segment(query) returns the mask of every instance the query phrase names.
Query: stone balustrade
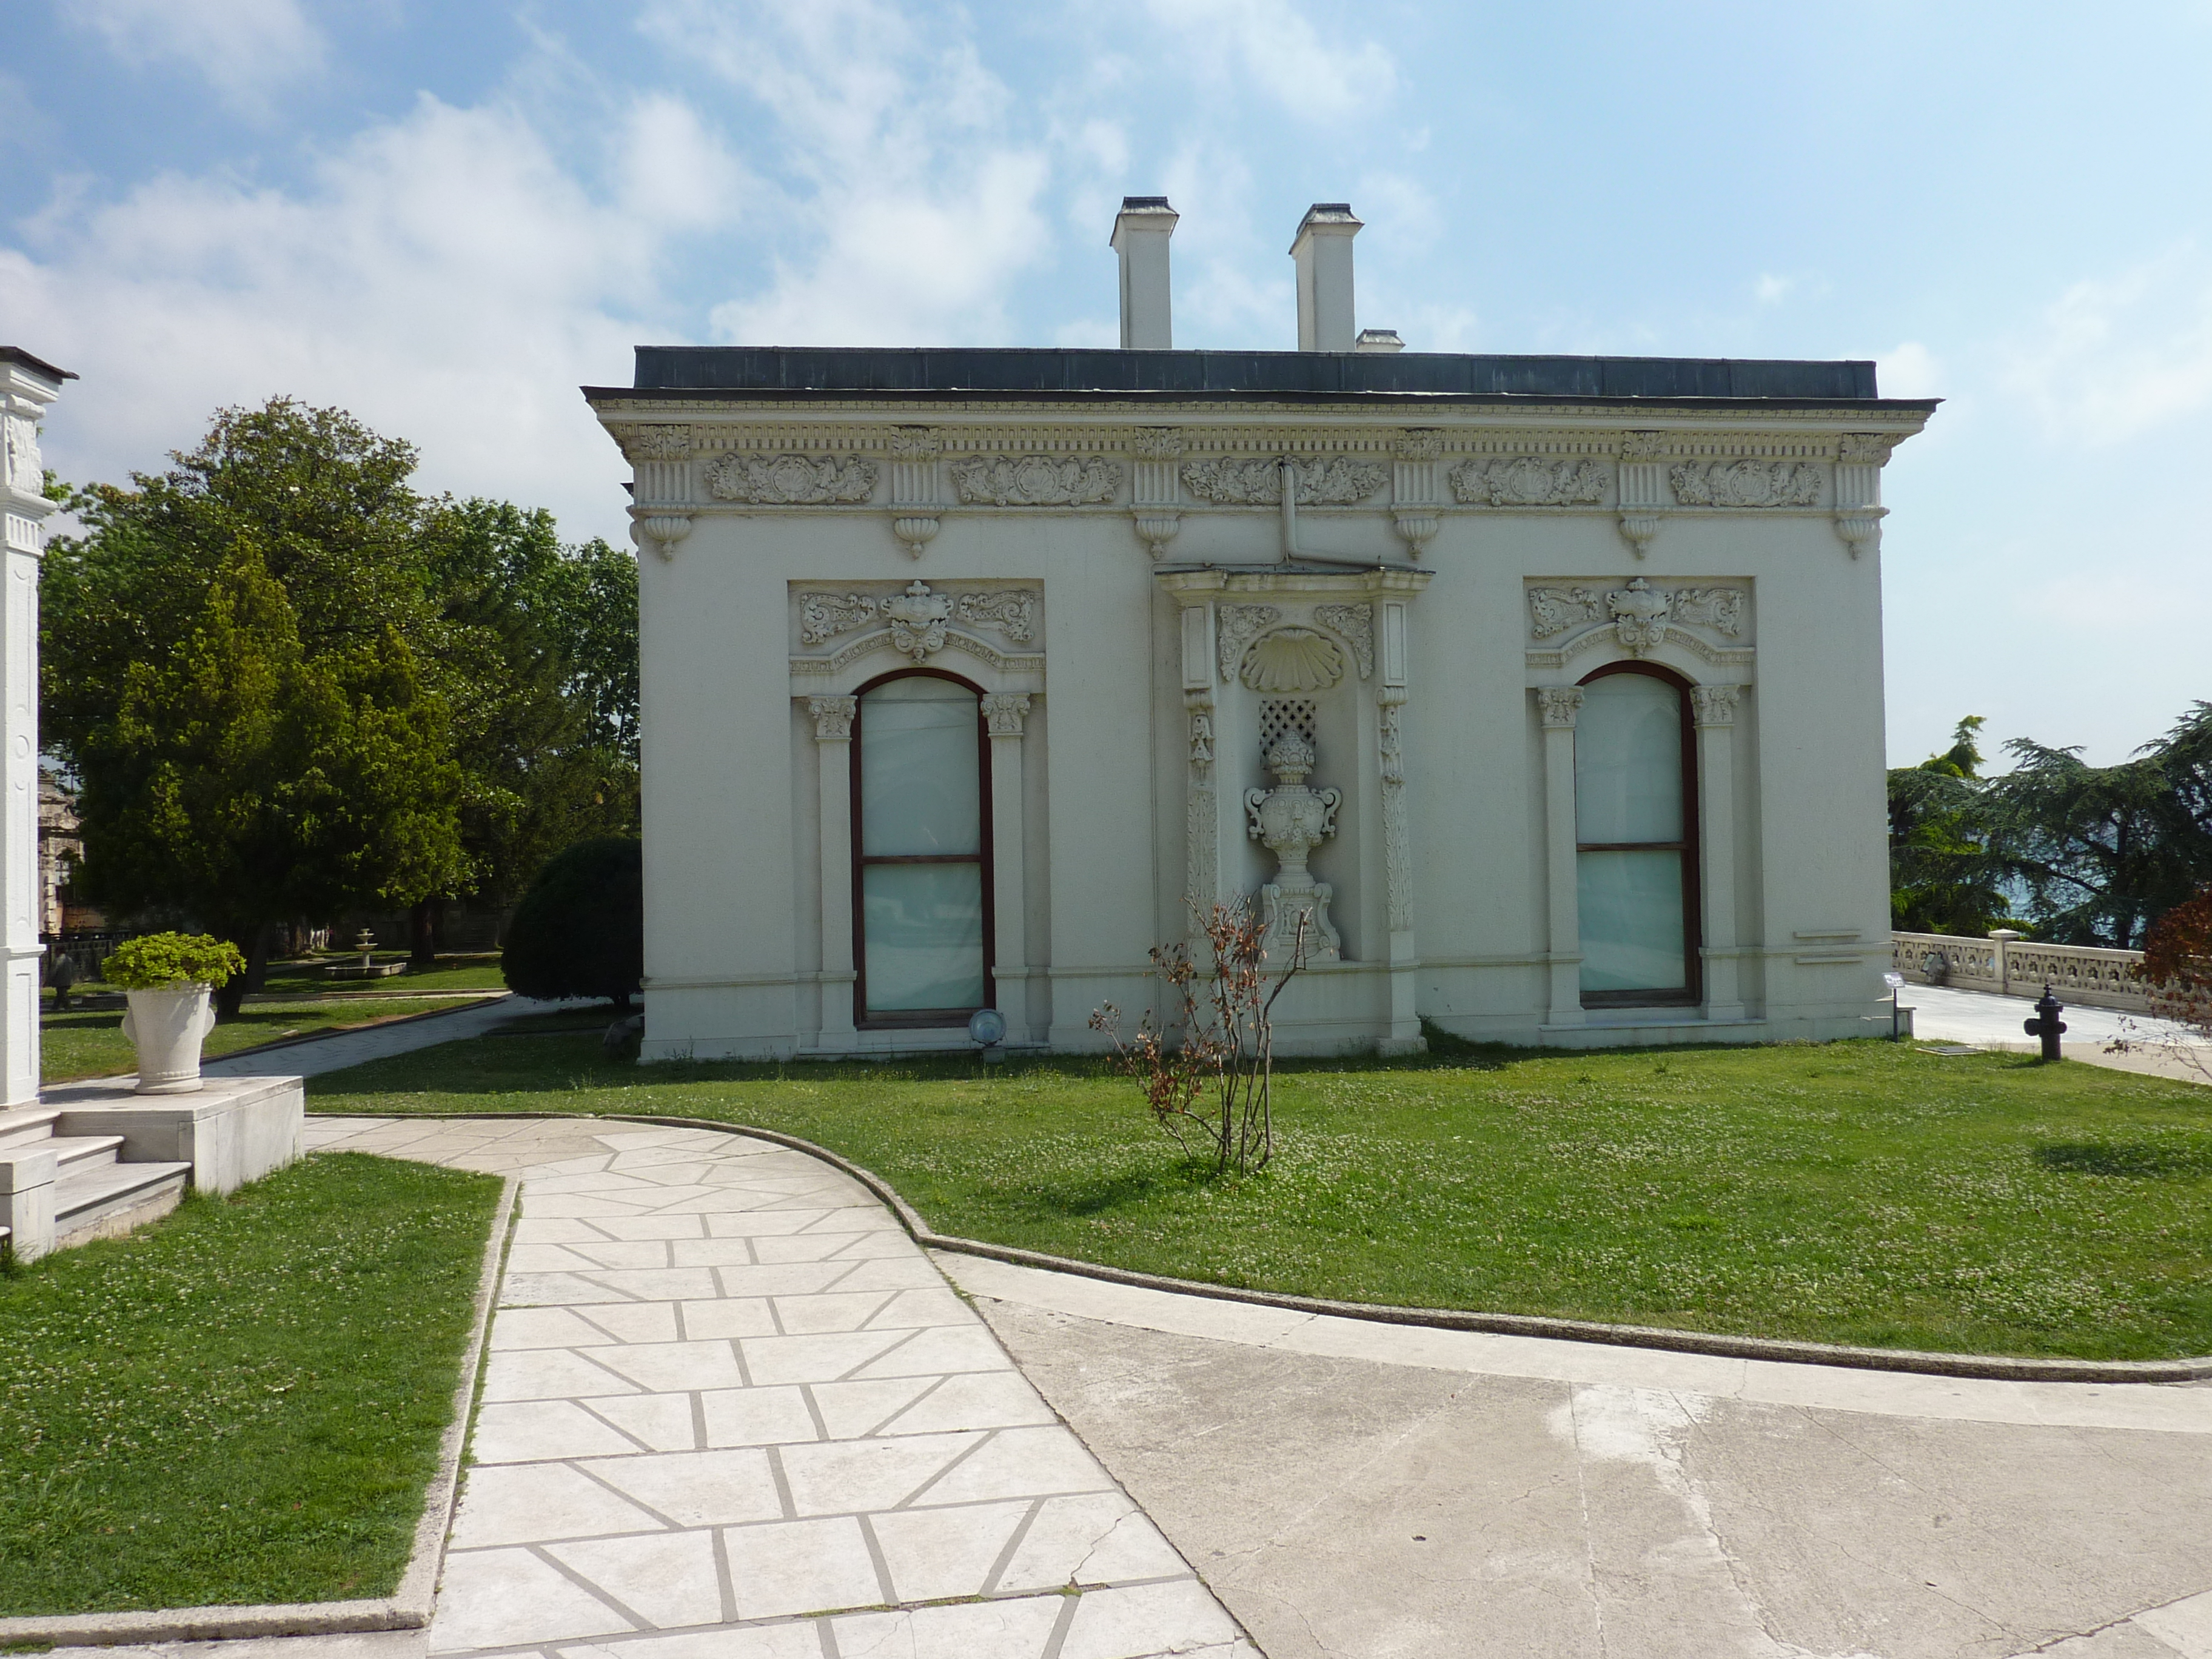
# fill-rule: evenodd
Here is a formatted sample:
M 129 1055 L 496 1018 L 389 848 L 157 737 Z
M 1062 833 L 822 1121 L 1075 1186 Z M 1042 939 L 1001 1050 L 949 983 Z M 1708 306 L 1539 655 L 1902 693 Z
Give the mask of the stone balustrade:
M 2002 930 L 1984 938 L 1905 933 L 1892 933 L 1893 969 L 1913 983 L 1942 982 L 1956 988 L 2033 996 L 2048 982 L 2062 1002 L 2131 1011 L 2148 1011 L 2150 997 L 2133 971 L 2143 958 L 2141 951 L 2039 944 Z M 1936 959 L 1946 966 L 1941 975 L 1930 971 Z

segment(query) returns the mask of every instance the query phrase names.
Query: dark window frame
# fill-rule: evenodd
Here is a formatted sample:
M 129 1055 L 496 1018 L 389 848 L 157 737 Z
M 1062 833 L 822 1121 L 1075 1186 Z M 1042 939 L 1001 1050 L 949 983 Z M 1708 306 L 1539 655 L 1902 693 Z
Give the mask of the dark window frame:
M 1638 661 L 1616 661 L 1601 665 L 1577 683 L 1582 686 L 1616 675 L 1638 674 L 1656 679 L 1674 688 L 1678 697 L 1683 838 L 1674 842 L 1603 843 L 1577 842 L 1577 864 L 1583 852 L 1675 850 L 1681 858 L 1685 987 L 1674 989 L 1582 990 L 1579 1000 L 1584 1008 L 1695 1006 L 1703 1001 L 1700 858 L 1699 783 L 1691 681 L 1662 665 Z
M 870 680 L 857 689 L 848 758 L 850 870 L 855 1029 L 865 1030 L 963 1028 L 978 1007 L 996 1006 L 994 945 L 995 927 L 991 758 L 988 723 L 980 707 L 985 691 L 966 678 L 934 669 L 916 667 L 894 671 Z M 865 823 L 862 790 L 862 747 L 866 740 L 866 697 L 892 680 L 919 678 L 941 680 L 960 686 L 976 700 L 980 847 L 977 854 L 864 855 Z M 871 1012 L 867 1004 L 866 912 L 863 870 L 870 865 L 963 864 L 978 864 L 981 889 L 984 1002 L 967 1008 Z

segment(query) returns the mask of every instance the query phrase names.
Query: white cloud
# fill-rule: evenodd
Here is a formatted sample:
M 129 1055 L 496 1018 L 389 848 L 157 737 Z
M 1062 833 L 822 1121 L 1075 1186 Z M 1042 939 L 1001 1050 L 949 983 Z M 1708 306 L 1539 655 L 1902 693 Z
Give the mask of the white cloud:
M 561 168 L 527 121 L 504 107 L 459 109 L 425 97 L 404 118 L 366 131 L 322 164 L 311 185 L 295 192 L 246 187 L 226 176 L 153 178 L 121 199 L 50 217 L 43 242 L 0 248 L 0 308 L 18 343 L 80 374 L 49 417 L 49 456 L 67 477 L 120 480 L 126 471 L 158 469 L 165 450 L 192 445 L 215 407 L 284 394 L 347 407 L 377 429 L 419 444 L 427 487 L 496 495 L 556 509 L 568 534 L 623 533 L 623 465 L 575 392 L 578 383 L 626 383 L 635 341 L 678 335 L 654 295 L 672 236 L 698 223 L 698 209 L 661 188 L 670 173 L 726 181 L 732 170 L 688 113 L 662 102 L 643 105 L 611 136 L 606 172 L 629 183 L 596 196 Z
M 230 106 L 251 113 L 264 110 L 271 90 L 320 71 L 327 51 L 325 39 L 295 0 L 68 0 L 66 15 L 100 33 L 112 51 L 125 62 L 140 66 L 174 60 L 197 70 Z
M 1876 358 L 1878 385 L 1882 396 L 1888 398 L 1918 398 L 1946 396 L 1945 373 L 1940 362 L 1926 346 L 1914 340 L 1901 343 Z
M 2030 404 L 2051 435 L 2100 444 L 2118 444 L 2212 406 L 2212 261 L 2186 245 L 2118 275 L 2078 282 L 2046 309 L 2033 337 L 2014 343 L 2005 378 Z
M 1182 38 L 1183 62 L 1202 82 L 1246 77 L 1295 117 L 1335 120 L 1379 107 L 1393 95 L 1399 80 L 1394 59 L 1385 48 L 1370 40 L 1354 45 L 1324 39 L 1297 9 L 1268 0 L 1151 0 L 1149 9 L 1156 23 Z M 1224 76 L 1232 61 L 1244 71 L 1242 76 Z
M 762 237 L 781 250 L 766 292 L 734 298 L 714 308 L 710 323 L 717 337 L 759 344 L 996 343 L 1012 331 L 1006 308 L 1013 278 L 1050 252 L 1053 237 L 1041 201 L 1054 168 L 1045 146 L 1012 131 L 1015 100 L 964 40 L 945 41 L 867 0 L 826 0 L 782 13 L 738 9 L 705 0 L 664 0 L 644 15 L 647 34 L 701 61 L 762 104 L 776 123 L 786 194 L 757 204 Z
M 1796 285 L 1794 280 L 1789 277 L 1771 273 L 1763 273 L 1753 284 L 1754 298 L 1762 305 L 1778 305 L 1785 299 Z

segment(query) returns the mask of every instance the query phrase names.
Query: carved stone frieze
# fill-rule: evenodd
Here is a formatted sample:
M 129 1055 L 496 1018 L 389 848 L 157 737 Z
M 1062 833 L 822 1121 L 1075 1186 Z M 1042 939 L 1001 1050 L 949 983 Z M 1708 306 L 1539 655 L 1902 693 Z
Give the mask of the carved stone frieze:
M 1459 501 L 1502 507 L 1597 505 L 1603 500 L 1607 470 L 1595 460 L 1555 460 L 1533 456 L 1521 456 L 1502 460 L 1471 460 L 1452 469 L 1449 480 Z
M 986 660 L 1003 660 L 1003 655 L 976 635 L 982 630 L 993 630 L 1013 646 L 1030 646 L 1038 633 L 1042 593 L 1036 587 L 998 587 L 945 591 L 918 580 L 900 588 L 891 585 L 842 591 L 796 590 L 793 592 L 799 646 L 803 649 L 829 646 L 848 634 L 863 635 L 826 659 L 794 659 L 794 669 L 841 665 L 857 653 L 886 645 L 920 663 L 951 642 Z
M 1622 435 L 1620 458 L 1624 462 L 1637 463 L 1654 461 L 1664 459 L 1668 452 L 1666 434 L 1657 431 L 1631 431 Z
M 1741 587 L 1725 586 L 1657 587 L 1638 577 L 1623 588 L 1606 591 L 1587 586 L 1531 586 L 1526 590 L 1531 637 L 1546 641 L 1580 625 L 1611 621 L 1622 646 L 1635 655 L 1653 647 L 1664 637 L 1668 623 L 1705 629 L 1733 640 L 1741 635 L 1747 592 Z
M 866 501 L 874 489 L 878 470 L 874 463 L 862 459 L 810 458 L 800 454 L 787 454 L 766 459 L 752 454 L 729 453 L 719 458 L 706 468 L 706 483 L 710 494 L 720 500 L 768 505 L 854 504 Z
M 1318 605 L 1314 611 L 1315 620 L 1344 637 L 1352 648 L 1359 678 L 1364 680 L 1371 678 L 1374 660 L 1373 608 L 1370 605 Z
M 1397 459 L 1413 461 L 1435 461 L 1440 457 L 1442 451 L 1442 433 L 1435 428 L 1407 428 L 1401 434 L 1393 451 Z
M 952 600 L 945 594 L 933 592 L 926 582 L 917 580 L 902 593 L 882 601 L 880 609 L 889 624 L 893 647 L 919 664 L 945 644 L 946 626 L 952 613 Z
M 923 426 L 893 427 L 889 434 L 887 449 L 893 459 L 902 460 L 933 460 L 940 453 L 941 445 L 936 429 Z
M 1766 508 L 1814 506 L 1821 493 L 1821 470 L 1810 463 L 1744 459 L 1732 461 L 1674 464 L 1668 473 L 1676 499 L 1685 506 Z
M 951 464 L 950 470 L 962 502 L 1010 506 L 1077 505 L 1109 501 L 1120 484 L 1122 470 L 1120 464 L 1097 455 L 1082 459 L 1028 453 L 1018 457 L 978 455 Z
M 1278 505 L 1282 499 L 1282 468 L 1277 459 L 1225 459 L 1187 462 L 1182 468 L 1182 481 L 1193 494 L 1204 500 L 1224 505 Z M 1298 505 L 1355 505 L 1378 492 L 1389 479 L 1384 465 L 1339 455 L 1325 460 L 1292 460 L 1296 479 Z
M 995 628 L 1012 643 L 1026 644 L 1032 639 L 1038 596 L 1032 589 L 1011 589 L 984 592 L 961 593 L 957 602 L 957 613 L 963 622 Z
M 1886 465 L 1901 436 L 1893 434 L 1844 434 L 1838 439 L 1838 460 L 1846 464 L 1869 465 L 1879 467 Z
M 843 633 L 867 625 L 877 615 L 877 600 L 858 593 L 807 592 L 800 597 L 800 641 L 805 646 L 821 645 Z
M 1281 611 L 1275 606 L 1249 605 L 1225 605 L 1217 607 L 1218 677 L 1224 683 L 1234 680 L 1246 647 L 1258 635 L 1280 620 Z

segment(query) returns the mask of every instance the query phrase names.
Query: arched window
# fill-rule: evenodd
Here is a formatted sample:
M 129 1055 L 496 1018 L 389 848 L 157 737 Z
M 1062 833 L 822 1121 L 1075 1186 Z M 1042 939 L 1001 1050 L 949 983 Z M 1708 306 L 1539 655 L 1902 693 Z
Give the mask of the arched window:
M 1584 699 L 1574 727 L 1582 1000 L 1587 1006 L 1694 1003 L 1698 994 L 1693 726 L 1687 711 L 1687 686 L 1673 675 L 1643 665 L 1613 665 L 1583 681 Z
M 988 745 L 976 690 L 963 683 L 933 674 L 906 672 L 863 691 L 854 730 L 854 902 L 857 1022 L 874 1025 L 957 1024 L 992 1000 Z

